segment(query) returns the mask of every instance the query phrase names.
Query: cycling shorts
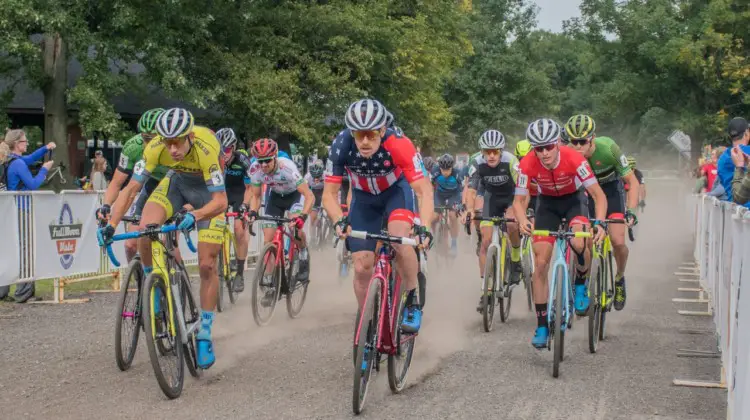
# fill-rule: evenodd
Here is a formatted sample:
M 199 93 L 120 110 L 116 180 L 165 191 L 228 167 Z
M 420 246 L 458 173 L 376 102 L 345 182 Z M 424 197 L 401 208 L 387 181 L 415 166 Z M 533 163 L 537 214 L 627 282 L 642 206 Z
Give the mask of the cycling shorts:
M 340 192 L 339 191 L 340 204 L 344 205 L 347 204 L 347 198 L 350 187 L 350 182 L 346 181 L 343 181 L 341 185 Z
M 148 198 L 158 185 L 160 181 L 153 178 L 149 178 L 144 185 L 143 185 L 136 198 L 129 209 L 126 214 L 127 217 L 139 217 L 142 215 L 142 211 Z
M 412 214 L 412 222 L 416 202 L 413 190 L 405 179 L 401 178 L 393 185 L 378 195 L 373 195 L 354 188 L 353 192 L 351 206 L 349 213 L 349 221 L 352 230 L 365 231 L 369 233 L 380 234 L 386 220 L 395 220 L 408 221 L 403 211 L 395 212 L 395 210 L 404 209 Z M 359 239 L 349 237 L 347 241 L 348 249 L 353 252 L 364 251 L 374 251 L 376 247 L 376 241 Z
M 238 211 L 240 206 L 244 203 L 244 197 L 245 189 L 226 189 L 227 195 L 229 208 L 230 206 L 233 211 Z
M 313 206 L 314 208 L 318 208 L 322 206 L 322 203 L 323 189 L 318 189 L 316 190 L 312 190 L 313 194 L 315 198 L 315 202 Z
M 288 210 L 290 214 L 295 215 L 301 213 L 304 205 L 304 196 L 298 191 L 294 191 L 288 194 L 280 194 L 268 189 L 266 194 L 265 215 L 279 217 L 283 217 Z
M 174 213 L 189 204 L 196 210 L 201 208 L 211 201 L 212 193 L 208 191 L 205 181 L 201 176 L 192 176 L 170 170 L 158 185 L 146 202 L 157 204 L 165 209 L 167 219 L 171 217 Z M 223 233 L 226 222 L 223 214 L 219 214 L 211 219 L 198 221 L 197 225 L 199 242 L 215 244 L 221 244 L 223 240 Z
M 537 230 L 557 230 L 563 218 L 567 220 L 569 226 L 575 224 L 588 224 L 588 218 L 587 198 L 582 190 L 571 194 L 560 196 L 547 196 L 541 195 L 537 196 L 537 201 L 535 213 L 535 221 L 534 228 Z M 544 242 L 553 243 L 556 239 L 552 237 L 548 237 L 534 236 L 534 242 Z
M 482 213 L 482 217 L 501 217 L 505 216 L 506 211 L 512 204 L 514 196 L 498 196 L 491 194 L 493 193 L 486 192 L 484 198 L 484 203 Z M 492 226 L 491 222 L 482 221 L 479 226 Z
M 617 180 L 605 184 L 601 184 L 602 190 L 604 191 L 607 201 L 607 218 L 624 217 L 625 209 L 625 198 L 623 184 L 621 180 Z M 595 218 L 595 204 L 593 199 L 589 199 L 588 204 L 589 214 L 591 218 Z
M 434 194 L 434 207 L 445 206 L 452 207 L 462 202 L 461 192 L 459 191 L 448 193 L 441 193 L 436 191 Z

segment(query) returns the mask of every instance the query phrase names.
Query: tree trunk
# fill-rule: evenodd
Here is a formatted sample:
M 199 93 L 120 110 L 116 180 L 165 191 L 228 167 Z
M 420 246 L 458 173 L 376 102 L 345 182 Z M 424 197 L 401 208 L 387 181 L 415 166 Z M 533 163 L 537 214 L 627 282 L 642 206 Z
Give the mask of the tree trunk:
M 44 133 L 44 144 L 54 142 L 57 146 L 53 153 L 53 158 L 56 166 L 61 163 L 69 168 L 70 162 L 68 150 L 68 134 L 67 130 L 68 120 L 66 97 L 67 81 L 67 46 L 60 34 L 45 34 L 42 46 L 43 66 L 46 81 L 43 85 L 44 101 L 44 116 L 45 120 Z M 69 182 L 65 184 L 65 188 L 73 188 L 70 183 L 71 177 L 67 168 L 63 174 Z M 63 187 L 56 177 L 52 184 L 57 192 Z

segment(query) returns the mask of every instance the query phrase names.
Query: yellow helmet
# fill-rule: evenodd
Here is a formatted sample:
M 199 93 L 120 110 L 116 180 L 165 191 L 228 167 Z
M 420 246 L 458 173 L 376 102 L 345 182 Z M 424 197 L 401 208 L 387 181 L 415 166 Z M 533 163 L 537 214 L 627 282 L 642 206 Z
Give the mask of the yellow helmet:
M 571 139 L 582 139 L 587 138 L 594 134 L 596 127 L 594 120 L 589 115 L 579 114 L 571 117 L 565 125 L 565 130 Z
M 531 144 L 528 140 L 524 139 L 517 143 L 515 149 L 515 153 L 516 157 L 520 160 L 521 159 L 532 149 L 532 145 Z
M 635 169 L 636 167 L 636 161 L 635 157 L 631 156 L 630 156 L 626 158 L 631 169 Z

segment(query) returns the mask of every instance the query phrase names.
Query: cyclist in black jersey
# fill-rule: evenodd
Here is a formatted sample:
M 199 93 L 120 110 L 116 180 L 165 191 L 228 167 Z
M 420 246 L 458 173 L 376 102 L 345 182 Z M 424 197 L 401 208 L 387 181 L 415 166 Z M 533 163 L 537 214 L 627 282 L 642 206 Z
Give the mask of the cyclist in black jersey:
M 248 211 L 251 191 L 250 186 L 249 169 L 251 164 L 249 154 L 243 149 L 237 149 L 237 137 L 231 128 L 222 128 L 216 132 L 216 137 L 221 143 L 225 168 L 225 185 L 229 206 L 236 212 L 244 213 Z M 249 236 L 241 218 L 235 218 L 234 225 L 234 230 L 236 241 L 236 257 L 238 270 L 232 285 L 235 292 L 239 293 L 244 290 L 244 274 L 245 262 L 248 252 Z

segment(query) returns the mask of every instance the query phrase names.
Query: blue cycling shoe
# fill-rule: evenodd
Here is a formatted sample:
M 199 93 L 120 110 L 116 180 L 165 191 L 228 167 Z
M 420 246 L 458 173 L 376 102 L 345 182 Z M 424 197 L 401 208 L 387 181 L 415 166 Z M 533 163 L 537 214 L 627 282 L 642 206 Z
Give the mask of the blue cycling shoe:
M 209 332 L 203 329 L 196 334 L 197 352 L 197 364 L 200 369 L 209 369 L 215 362 L 215 355 L 213 351 L 213 347 L 211 337 Z
M 588 290 L 585 284 L 579 284 L 575 286 L 575 303 L 574 303 L 576 314 L 581 316 L 586 315 L 589 307 L 589 303 Z
M 548 345 L 549 332 L 548 327 L 544 326 L 539 326 L 536 330 L 531 342 L 532 346 L 538 349 L 545 349 Z
M 410 306 L 405 308 L 404 309 L 404 313 L 402 325 L 402 329 L 404 332 L 414 334 L 418 332 L 421 326 L 421 319 L 422 313 L 421 309 L 417 306 Z

